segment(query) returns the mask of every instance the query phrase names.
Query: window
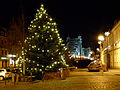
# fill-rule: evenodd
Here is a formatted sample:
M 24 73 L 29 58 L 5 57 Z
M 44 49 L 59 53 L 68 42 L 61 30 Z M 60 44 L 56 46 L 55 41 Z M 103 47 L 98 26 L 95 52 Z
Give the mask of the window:
M 4 47 L 5 49 L 7 45 L 7 41 L 5 39 Z
M 1 40 L 1 48 L 3 48 L 3 40 Z
M 5 55 L 7 55 L 7 50 L 5 50 Z
M 10 69 L 7 69 L 7 72 L 10 72 Z
M 6 39 L 5 41 L 5 45 L 7 43 Z
M 3 50 L 1 50 L 1 55 L 3 55 Z

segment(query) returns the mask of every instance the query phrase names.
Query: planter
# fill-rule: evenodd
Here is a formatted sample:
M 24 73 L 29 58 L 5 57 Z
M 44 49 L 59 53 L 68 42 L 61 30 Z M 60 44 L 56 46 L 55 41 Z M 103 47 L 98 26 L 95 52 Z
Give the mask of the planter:
M 42 80 L 53 80 L 56 79 L 54 80 L 62 79 L 61 77 L 61 73 L 59 72 L 47 72 L 43 75 Z M 71 72 L 67 69 L 64 69 L 63 72 L 63 79 L 65 79 L 67 77 L 69 77 L 70 73 Z
M 43 75 L 42 80 L 50 80 L 55 79 L 59 79 L 59 77 L 60 73 L 58 72 L 47 72 Z

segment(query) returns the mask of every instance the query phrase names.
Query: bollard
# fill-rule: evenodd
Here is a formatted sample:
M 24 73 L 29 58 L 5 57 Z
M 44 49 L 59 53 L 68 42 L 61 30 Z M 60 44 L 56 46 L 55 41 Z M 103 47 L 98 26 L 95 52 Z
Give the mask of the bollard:
M 103 70 L 101 70 L 102 75 L 103 77 Z
M 103 69 L 101 65 L 100 70 L 100 71 L 103 77 Z
M 32 82 L 32 74 L 31 72 L 31 77 L 30 81 Z
M 5 86 L 6 84 L 6 73 L 5 75 Z
M 63 68 L 60 68 L 60 76 L 61 80 L 64 80 L 65 79 L 64 74 Z
M 16 82 L 18 85 L 19 78 L 19 74 L 17 72 L 16 77 Z
M 14 84 L 15 86 L 15 73 L 12 73 L 12 81 Z

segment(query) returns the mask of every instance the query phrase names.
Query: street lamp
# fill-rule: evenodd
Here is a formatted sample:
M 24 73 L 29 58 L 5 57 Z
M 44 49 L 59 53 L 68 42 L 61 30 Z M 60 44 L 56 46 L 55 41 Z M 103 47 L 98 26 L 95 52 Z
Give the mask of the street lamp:
M 110 33 L 111 32 L 105 32 L 105 36 L 107 36 L 108 37 Z
M 95 55 L 94 51 L 90 51 L 90 54 L 91 58 L 92 58 L 96 59 L 95 58 L 94 54 Z
M 111 32 L 105 32 L 106 39 L 107 47 L 107 54 L 106 65 L 106 69 L 108 72 L 108 54 L 109 56 L 108 51 L 108 37 L 110 33 Z
M 99 35 L 98 38 L 99 42 L 98 40 L 98 44 L 100 44 L 100 60 L 103 65 L 102 58 L 102 56 L 101 58 L 102 54 L 102 44 L 101 46 L 102 42 L 103 40 L 104 42 L 104 36 L 103 35 Z
M 99 37 L 98 35 L 98 40 L 103 41 L 104 41 L 104 37 L 105 36 L 101 35 Z
M 100 51 L 98 47 L 96 50 L 99 51 Z
M 90 51 L 90 54 L 93 54 L 93 51 Z

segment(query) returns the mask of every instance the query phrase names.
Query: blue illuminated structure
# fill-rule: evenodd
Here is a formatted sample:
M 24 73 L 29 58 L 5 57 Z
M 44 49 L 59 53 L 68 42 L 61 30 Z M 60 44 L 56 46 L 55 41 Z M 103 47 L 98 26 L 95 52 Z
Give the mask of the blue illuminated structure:
M 68 36 L 66 40 L 66 46 L 69 51 L 70 51 L 71 57 L 77 56 L 81 56 L 90 57 L 90 50 L 91 52 L 90 47 L 86 48 L 83 48 L 82 45 L 82 38 L 83 37 L 79 36 L 76 38 L 71 38 Z

